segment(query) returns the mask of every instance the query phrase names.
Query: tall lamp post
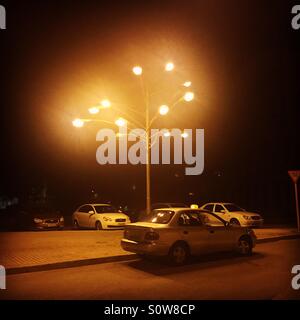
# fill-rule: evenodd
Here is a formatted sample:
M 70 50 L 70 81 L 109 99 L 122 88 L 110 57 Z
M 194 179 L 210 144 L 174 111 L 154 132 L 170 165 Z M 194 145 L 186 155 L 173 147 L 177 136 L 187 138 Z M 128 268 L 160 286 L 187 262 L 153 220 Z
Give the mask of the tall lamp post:
M 134 125 L 142 126 L 145 131 L 146 161 L 145 169 L 146 167 L 146 213 L 150 215 L 151 209 L 151 171 L 150 154 L 152 145 L 151 128 L 154 121 L 160 116 L 164 116 L 168 114 L 170 110 L 174 108 L 179 102 L 184 101 L 189 102 L 194 99 L 194 93 L 190 91 L 185 91 L 184 95 L 182 96 L 170 106 L 165 105 L 161 105 L 155 115 L 151 117 L 150 112 L 150 94 L 144 83 L 142 75 L 143 75 L 143 70 L 141 66 L 133 66 L 132 71 L 136 76 L 140 77 L 145 104 L 144 117 L 144 124 L 123 110 L 118 108 L 117 105 L 112 104 L 108 99 L 102 100 L 100 105 L 89 108 L 88 112 L 92 115 L 98 114 L 101 109 L 112 108 L 127 116 L 128 120 L 123 118 L 119 118 L 114 122 L 101 119 L 84 119 L 78 118 L 72 121 L 73 126 L 79 128 L 83 127 L 86 122 L 98 121 L 110 124 L 114 124 L 120 127 L 124 126 L 128 122 Z M 172 62 L 168 62 L 165 66 L 165 71 L 169 72 L 173 71 L 175 67 Z M 191 81 L 184 81 L 183 86 L 186 90 L 192 85 Z M 137 114 L 136 109 L 129 108 L 133 113 Z M 186 138 L 186 133 L 182 133 L 182 138 Z M 166 134 L 165 137 L 170 136 Z

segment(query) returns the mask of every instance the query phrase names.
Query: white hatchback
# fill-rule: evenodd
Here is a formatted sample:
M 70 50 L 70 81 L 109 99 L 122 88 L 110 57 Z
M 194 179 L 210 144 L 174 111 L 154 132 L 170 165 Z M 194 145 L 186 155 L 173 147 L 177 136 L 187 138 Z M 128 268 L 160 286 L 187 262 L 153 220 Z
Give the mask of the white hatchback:
M 108 204 L 86 204 L 79 207 L 73 214 L 72 218 L 73 224 L 76 229 L 83 228 L 89 228 L 98 230 L 105 229 L 122 229 L 125 225 L 130 223 L 129 217 L 123 213 L 119 212 L 116 208 Z
M 195 255 L 221 251 L 233 251 L 235 250 L 244 255 L 250 255 L 256 242 L 256 237 L 253 230 L 236 226 L 232 226 L 217 216 L 207 211 L 198 209 L 178 208 L 166 208 L 154 210 L 151 217 L 149 217 L 148 222 L 139 222 L 130 224 L 125 227 L 124 236 L 121 241 L 121 245 L 124 250 L 142 255 L 169 256 L 170 260 L 175 264 L 184 264 L 190 255 Z
M 233 203 L 207 203 L 200 208 L 202 209 L 209 210 L 231 224 L 234 224 L 249 227 L 261 227 L 264 221 L 262 217 L 257 213 L 249 212 Z

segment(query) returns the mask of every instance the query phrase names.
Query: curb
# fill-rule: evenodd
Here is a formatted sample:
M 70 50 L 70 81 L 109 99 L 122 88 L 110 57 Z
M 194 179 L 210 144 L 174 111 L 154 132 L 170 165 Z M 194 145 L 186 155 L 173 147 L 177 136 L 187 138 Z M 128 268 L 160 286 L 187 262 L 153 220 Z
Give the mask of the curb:
M 294 235 L 290 235 L 276 236 L 267 238 L 257 239 L 257 244 L 263 243 L 274 242 L 282 240 L 287 240 L 296 239 L 300 238 L 300 234 L 292 234 Z
M 68 268 L 100 264 L 104 263 L 119 262 L 129 261 L 137 259 L 138 255 L 134 254 L 127 254 L 125 255 L 121 255 L 104 257 L 88 259 L 75 260 L 55 263 L 45 264 L 41 265 L 20 267 L 8 268 L 6 270 L 6 274 L 9 275 L 27 273 L 45 271 Z M 278 236 L 267 238 L 257 239 L 257 244 L 273 242 L 284 240 L 296 239 L 300 238 L 300 234 L 290 235 Z
M 58 269 L 77 267 L 98 264 L 114 262 L 118 262 L 127 261 L 133 260 L 137 258 L 137 254 L 131 254 L 127 255 L 122 255 L 103 257 L 99 258 L 85 259 L 68 261 L 55 263 L 32 266 L 19 267 L 9 268 L 6 269 L 6 274 L 9 275 L 25 273 L 37 272 L 42 271 L 46 271 Z

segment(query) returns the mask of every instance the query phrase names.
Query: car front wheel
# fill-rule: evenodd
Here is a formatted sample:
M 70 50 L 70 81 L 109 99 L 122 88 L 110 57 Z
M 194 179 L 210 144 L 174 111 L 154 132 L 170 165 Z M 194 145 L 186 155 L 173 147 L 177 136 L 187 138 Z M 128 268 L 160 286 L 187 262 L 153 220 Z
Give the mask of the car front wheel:
M 240 226 L 240 222 L 236 219 L 231 219 L 230 222 L 231 225 Z
M 102 230 L 102 225 L 100 221 L 97 221 L 95 225 L 95 229 L 98 230 Z
M 74 224 L 73 222 L 74 226 L 75 227 L 73 228 L 78 230 L 80 228 L 77 220 L 74 220 Z
M 253 248 L 251 239 L 250 238 L 245 236 L 246 237 L 242 237 L 239 239 L 238 248 L 238 253 L 241 255 L 248 256 L 252 254 L 252 248 Z

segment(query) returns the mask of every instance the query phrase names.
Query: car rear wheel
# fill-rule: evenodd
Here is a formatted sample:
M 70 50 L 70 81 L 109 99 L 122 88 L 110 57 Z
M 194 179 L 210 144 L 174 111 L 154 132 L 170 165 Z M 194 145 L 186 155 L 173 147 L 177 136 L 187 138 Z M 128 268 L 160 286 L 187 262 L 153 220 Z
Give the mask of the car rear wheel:
M 170 250 L 169 254 L 169 258 L 170 262 L 174 265 L 182 265 L 186 263 L 188 259 L 190 254 L 189 249 L 187 245 L 183 243 L 176 243 L 178 244 L 174 244 Z
M 77 220 L 74 220 L 74 228 L 78 230 L 80 228 Z
M 102 225 L 100 221 L 97 221 L 95 225 L 95 229 L 98 230 L 102 230 L 102 228 L 103 230 Z
M 231 225 L 240 226 L 240 222 L 236 219 L 231 219 L 230 222 Z
M 238 248 L 238 253 L 241 255 L 248 256 L 252 254 L 252 248 L 253 248 L 251 239 L 249 237 L 245 236 L 246 237 L 242 237 L 239 239 Z

